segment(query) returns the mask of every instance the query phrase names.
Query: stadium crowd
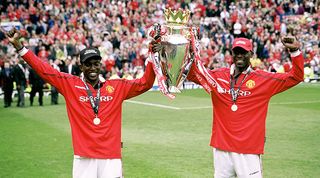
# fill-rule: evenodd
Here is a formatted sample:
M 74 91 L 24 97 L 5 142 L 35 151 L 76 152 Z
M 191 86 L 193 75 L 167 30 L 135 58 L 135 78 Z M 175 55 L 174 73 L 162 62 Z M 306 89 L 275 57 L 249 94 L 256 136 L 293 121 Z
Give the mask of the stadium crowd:
M 280 36 L 289 33 L 295 35 L 303 44 L 302 50 L 305 60 L 305 82 L 316 79 L 320 73 L 320 0 L 289 0 L 233 1 L 229 0 L 221 1 L 198 0 L 190 2 L 186 0 L 165 0 L 161 1 L 135 0 L 123 1 L 93 0 L 2 0 L 0 6 L 1 12 L 0 16 L 1 24 L 5 22 L 18 22 L 22 25 L 17 26 L 23 33 L 25 46 L 32 50 L 45 61 L 49 63 L 58 70 L 80 76 L 79 63 L 79 51 L 88 46 L 98 47 L 101 52 L 103 64 L 103 74 L 105 78 L 134 78 L 139 77 L 143 74 L 144 64 L 148 54 L 148 28 L 155 23 L 165 23 L 163 11 L 167 7 L 189 9 L 191 13 L 190 25 L 200 26 L 201 58 L 207 68 L 217 68 L 230 65 L 232 61 L 231 54 L 231 45 L 234 38 L 242 36 L 252 39 L 255 55 L 251 60 L 252 68 L 277 72 L 285 72 L 289 70 L 291 65 L 289 56 L 281 47 Z M 10 72 L 1 72 L 1 83 L 2 89 L 14 80 L 17 86 L 21 79 L 26 87 L 33 82 L 28 68 L 16 54 L 13 48 L 4 37 L 4 34 L 0 32 L 0 65 L 2 71 L 9 71 L 4 68 L 13 68 L 12 80 L 3 79 Z M 24 75 L 22 79 L 13 74 L 20 69 Z M 40 87 L 47 87 L 41 83 Z

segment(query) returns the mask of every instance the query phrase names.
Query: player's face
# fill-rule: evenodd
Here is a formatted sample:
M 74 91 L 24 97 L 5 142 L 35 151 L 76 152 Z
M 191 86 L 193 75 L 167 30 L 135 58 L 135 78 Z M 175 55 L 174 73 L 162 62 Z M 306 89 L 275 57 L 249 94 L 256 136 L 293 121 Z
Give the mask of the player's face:
M 84 76 L 87 81 L 92 84 L 96 83 L 96 81 L 98 81 L 101 68 L 101 63 L 99 59 L 96 59 L 92 58 L 94 59 L 89 59 L 84 62 L 80 67 L 81 70 L 84 74 Z
M 237 68 L 241 69 L 245 69 L 249 66 L 250 62 L 250 58 L 252 57 L 252 52 L 248 51 L 247 51 L 244 49 L 240 47 L 237 47 L 233 49 L 232 54 L 233 58 L 233 62 Z

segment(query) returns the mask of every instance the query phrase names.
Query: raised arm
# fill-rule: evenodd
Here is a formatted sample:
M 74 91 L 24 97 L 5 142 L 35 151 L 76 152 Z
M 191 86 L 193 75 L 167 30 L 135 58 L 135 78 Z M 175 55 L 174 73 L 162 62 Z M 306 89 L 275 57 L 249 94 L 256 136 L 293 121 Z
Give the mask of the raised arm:
M 190 71 L 187 77 L 188 80 L 200 85 L 201 85 L 201 83 L 197 77 L 196 76 L 200 74 L 197 74 L 197 71 L 199 70 L 196 70 L 197 66 L 196 67 L 196 62 L 193 62 L 192 66 L 191 67 Z
M 304 72 L 303 68 L 304 63 L 304 59 L 300 50 L 300 43 L 295 37 L 289 36 L 282 38 L 282 42 L 285 47 L 290 51 L 290 56 L 292 60 L 292 68 L 289 73 L 279 74 L 279 73 L 272 75 L 274 76 L 271 77 L 276 79 L 272 87 L 272 93 L 273 95 L 279 93 L 288 89 L 296 85 L 302 81 L 303 81 Z
M 125 99 L 128 99 L 141 94 L 149 90 L 153 85 L 155 78 L 155 74 L 152 67 L 152 63 L 148 61 L 144 75 L 140 79 L 130 80 L 125 80 L 125 91 L 127 94 Z
M 44 62 L 35 55 L 32 51 L 27 49 L 23 45 L 20 41 L 20 36 L 21 38 L 20 32 L 15 28 L 4 34 L 6 34 L 6 35 L 9 41 L 15 48 L 20 55 L 36 72 L 40 77 L 52 85 L 56 87 L 59 91 L 59 92 L 63 94 L 64 89 L 64 81 L 69 78 L 71 78 L 74 76 L 64 73 L 60 72 L 56 70 L 51 66 L 49 64 Z

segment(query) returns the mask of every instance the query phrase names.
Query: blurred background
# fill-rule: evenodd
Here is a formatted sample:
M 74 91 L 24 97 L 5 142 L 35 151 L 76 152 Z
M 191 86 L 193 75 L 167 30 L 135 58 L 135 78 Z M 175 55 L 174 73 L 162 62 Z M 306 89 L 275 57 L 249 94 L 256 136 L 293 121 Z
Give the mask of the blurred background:
M 153 1 L 145 0 L 114 1 L 103 0 L 0 0 L 0 26 L 5 30 L 10 30 L 13 26 L 22 31 L 24 45 L 57 70 L 75 75 L 80 75 L 79 64 L 79 51 L 89 46 L 97 47 L 101 50 L 103 66 L 102 74 L 106 79 L 121 78 L 131 79 L 139 77 L 143 74 L 148 51 L 148 30 L 155 23 L 165 23 L 163 10 L 169 7 L 187 9 L 191 11 L 190 25 L 200 27 L 201 59 L 207 68 L 213 69 L 228 66 L 232 63 L 231 52 L 231 45 L 235 37 L 246 37 L 252 39 L 255 54 L 251 61 L 252 67 L 256 69 L 282 73 L 290 70 L 291 62 L 287 52 L 282 47 L 280 37 L 288 34 L 295 35 L 302 45 L 301 49 L 304 57 L 304 82 L 285 93 L 275 96 L 271 101 L 268 115 L 266 153 L 263 157 L 265 177 L 298 177 L 320 177 L 320 142 L 319 138 L 320 112 L 319 78 L 320 56 L 320 0 L 263 0 L 259 1 L 229 0 L 218 1 L 202 0 L 157 0 Z M 70 177 L 73 156 L 69 126 L 65 109 L 65 102 L 55 89 L 43 81 L 35 73 L 17 54 L 0 31 L 0 177 Z M 123 115 L 124 171 L 126 177 L 213 177 L 212 151 L 209 145 L 212 117 L 211 100 L 202 89 L 186 90 L 171 102 L 159 92 L 150 92 L 124 103 Z M 23 86 L 25 93 L 21 96 L 17 95 L 17 86 Z M 191 83 L 190 88 L 199 88 Z M 152 103 L 160 107 L 154 107 L 147 103 Z
M 256 69 L 278 72 L 286 72 L 290 70 L 291 64 L 289 56 L 283 49 L 280 40 L 280 36 L 288 34 L 294 35 L 303 43 L 302 50 L 305 60 L 305 82 L 315 82 L 319 80 L 320 54 L 319 50 L 320 40 L 320 0 L 273 0 L 251 1 L 234 1 L 230 0 L 222 1 L 198 0 L 194 1 L 182 0 L 157 0 L 153 1 L 143 0 L 115 1 L 103 0 L 1 0 L 0 10 L 1 10 L 0 18 L 3 29 L 7 29 L 14 26 L 22 31 L 24 45 L 35 52 L 41 59 L 49 63 L 58 70 L 79 76 L 79 51 L 87 46 L 93 46 L 100 49 L 103 59 L 103 74 L 105 78 L 135 78 L 142 75 L 144 68 L 144 62 L 147 57 L 149 39 L 147 32 L 149 27 L 156 22 L 161 24 L 165 23 L 163 9 L 170 7 L 174 9 L 188 9 L 192 12 L 189 24 L 200 27 L 201 57 L 206 67 L 211 69 L 229 66 L 232 61 L 230 53 L 232 41 L 236 37 L 246 37 L 252 39 L 255 55 L 251 60 L 252 66 Z M 20 60 L 12 46 L 8 44 L 8 40 L 4 39 L 4 35 L 0 32 L 0 65 L 3 70 L 5 61 L 12 67 L 18 64 Z M 32 83 L 28 66 L 22 65 L 25 70 L 26 88 Z M 7 82 L 2 79 L 1 87 Z

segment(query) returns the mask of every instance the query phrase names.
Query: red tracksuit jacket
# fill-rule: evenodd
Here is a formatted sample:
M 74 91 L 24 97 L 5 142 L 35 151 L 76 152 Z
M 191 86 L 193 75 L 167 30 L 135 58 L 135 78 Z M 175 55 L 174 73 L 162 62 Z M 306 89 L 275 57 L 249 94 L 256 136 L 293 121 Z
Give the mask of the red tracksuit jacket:
M 213 121 L 211 141 L 210 145 L 218 149 L 231 152 L 250 154 L 263 154 L 264 148 L 266 121 L 266 117 L 268 108 L 268 104 L 271 97 L 276 94 L 284 91 L 300 83 L 303 79 L 303 65 L 304 61 L 301 53 L 297 56 L 292 58 L 293 67 L 290 72 L 281 74 L 279 73 L 271 73 L 259 70 L 250 72 L 244 81 L 240 88 L 239 95 L 236 101 L 238 108 L 235 112 L 230 109 L 233 103 L 231 98 L 230 87 L 230 68 L 224 68 L 208 71 L 211 77 L 218 83 L 214 85 L 209 85 L 211 89 L 211 96 L 213 107 Z M 196 83 L 200 84 L 200 81 L 196 77 L 199 73 L 194 69 L 195 65 L 193 65 L 189 75 L 188 79 Z M 245 75 L 244 73 L 241 73 L 234 88 L 237 89 Z M 221 87 L 219 91 L 217 87 Z
M 65 97 L 67 112 L 71 128 L 73 146 L 75 155 L 92 158 L 99 158 L 110 159 L 121 158 L 121 122 L 122 104 L 124 100 L 136 96 L 145 92 L 151 88 L 154 82 L 155 76 L 152 68 L 152 64 L 148 63 L 144 76 L 140 79 L 130 80 L 120 79 L 103 81 L 100 91 L 101 92 L 98 116 L 101 120 L 100 125 L 94 125 L 93 122 L 95 115 L 93 110 L 83 82 L 79 77 L 75 76 L 55 70 L 48 64 L 43 62 L 29 50 L 29 51 L 21 57 L 46 81 L 57 88 L 60 93 Z M 97 95 L 97 91 L 89 83 L 88 85 L 94 97 Z

